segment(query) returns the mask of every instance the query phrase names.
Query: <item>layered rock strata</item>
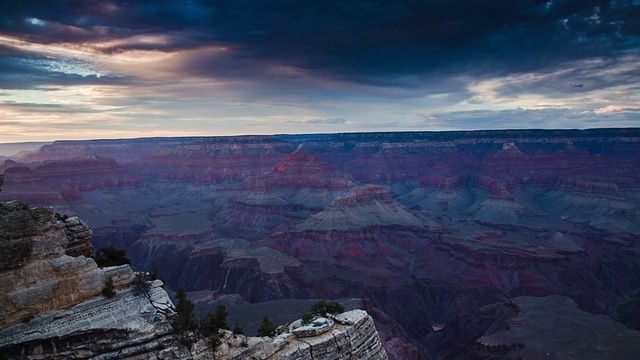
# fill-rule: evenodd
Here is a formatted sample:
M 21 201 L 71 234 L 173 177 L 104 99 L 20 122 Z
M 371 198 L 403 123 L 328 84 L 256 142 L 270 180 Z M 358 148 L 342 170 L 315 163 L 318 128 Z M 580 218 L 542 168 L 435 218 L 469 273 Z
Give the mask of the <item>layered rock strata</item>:
M 5 199 L 19 198 L 56 208 L 57 212 L 80 216 L 93 227 L 96 247 L 112 245 L 126 249 L 135 267 L 148 270 L 161 263 L 160 274 L 171 287 L 239 295 L 248 302 L 290 298 L 365 297 L 399 323 L 410 337 L 394 336 L 396 345 L 422 341 L 435 328 L 443 327 L 458 315 L 472 312 L 481 306 L 517 296 L 565 295 L 572 298 L 582 310 L 607 314 L 637 298 L 640 219 L 640 129 L 530 130 L 279 135 L 271 136 L 56 142 L 30 157 L 0 164 L 0 172 L 5 171 Z M 387 193 L 363 198 L 367 183 L 385 187 Z M 395 348 L 384 334 L 385 348 L 392 357 Z M 638 323 L 638 312 L 629 311 L 627 321 Z M 349 187 L 334 189 L 332 183 Z M 370 311 L 379 324 L 380 315 Z M 304 150 L 293 152 L 302 144 Z
M 64 228 L 68 243 L 64 254 L 71 256 L 81 256 L 90 257 L 93 255 L 94 249 L 90 242 L 91 240 L 92 231 L 84 221 L 77 217 L 68 217 L 64 216 L 58 218 L 64 222 Z
M 272 340 L 264 341 L 229 359 L 231 360 L 252 359 L 308 360 L 331 359 L 383 360 L 388 358 L 382 346 L 372 318 L 363 310 L 353 310 L 348 312 L 334 316 L 332 321 L 323 322 L 322 331 L 301 331 L 301 327 L 290 330 Z M 300 322 L 294 322 L 293 327 L 300 326 Z
M 349 358 L 383 360 L 387 358 L 372 319 L 365 311 L 355 310 L 336 316 L 319 332 L 306 332 L 304 337 L 295 336 L 292 329 L 275 338 L 249 338 L 226 331 L 221 331 L 222 344 L 214 351 L 203 339 L 188 347 L 179 342 L 171 325 L 174 307 L 160 281 L 148 282 L 140 278 L 143 274 L 134 274 L 128 265 L 98 268 L 93 259 L 88 257 L 92 249 L 90 244 L 91 230 L 77 217 L 61 217 L 50 208 L 29 208 L 24 202 L 0 202 L 0 322 L 0 357 L 12 359 L 45 359 L 49 358 L 100 359 L 124 358 L 131 359 L 264 359 L 276 357 L 280 359 L 344 359 Z M 111 297 L 102 296 L 108 279 L 112 279 L 115 295 Z
M 56 220 L 52 208 L 29 208 L 26 204 L 14 201 L 0 203 L 0 290 L 0 327 L 8 326 L 51 311 L 70 307 L 90 298 L 100 295 L 107 279 L 111 276 L 115 288 L 127 287 L 133 278 L 133 273 L 128 266 L 99 269 L 93 260 L 84 256 L 70 256 L 66 254 L 69 243 L 69 236 L 73 239 L 72 248 L 86 248 L 90 233 L 87 226 L 72 219 L 68 224 L 61 220 Z
M 118 291 L 114 298 L 109 299 L 102 296 L 93 297 L 70 308 L 52 311 L 30 320 L 25 321 L 0 331 L 0 351 L 11 358 L 73 358 L 77 359 L 148 358 L 176 344 L 168 317 L 173 306 L 165 291 L 160 287 L 162 282 L 155 282 L 144 297 L 134 286 Z M 171 349 L 176 354 L 179 349 Z
M 371 226 L 399 225 L 420 228 L 424 226 L 424 221 L 411 214 L 408 210 L 394 199 L 386 188 L 373 185 L 368 185 L 363 187 L 354 188 L 344 196 L 337 198 L 322 211 L 311 216 L 302 222 L 296 225 L 295 230 L 300 231 L 308 230 L 323 231 L 338 230 L 336 231 L 354 230 Z

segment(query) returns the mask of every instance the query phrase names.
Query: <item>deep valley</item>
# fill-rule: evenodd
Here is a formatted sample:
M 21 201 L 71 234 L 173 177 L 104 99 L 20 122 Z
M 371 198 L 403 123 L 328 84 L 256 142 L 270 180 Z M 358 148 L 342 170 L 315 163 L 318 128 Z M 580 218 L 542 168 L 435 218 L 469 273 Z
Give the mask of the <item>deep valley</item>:
M 52 206 L 57 213 L 81 217 L 93 231 L 92 243 L 96 249 L 109 245 L 125 249 L 135 269 L 149 271 L 155 266 L 170 290 L 184 288 L 198 306 L 211 307 L 221 302 L 241 306 L 268 302 L 274 314 L 288 306 L 286 299 L 350 299 L 372 314 L 389 358 L 476 358 L 489 355 L 538 354 L 545 339 L 529 344 L 537 327 L 524 325 L 515 336 L 512 323 L 518 319 L 565 319 L 567 324 L 586 322 L 636 339 L 640 325 L 640 129 L 626 129 L 373 133 L 133 139 L 123 140 L 59 141 L 6 159 L 0 166 L 5 178 L 0 200 L 18 200 L 34 206 Z M 586 349 L 583 353 L 603 357 L 640 353 L 635 344 L 622 341 L 612 353 Z M 567 355 L 561 344 L 547 342 L 560 358 Z

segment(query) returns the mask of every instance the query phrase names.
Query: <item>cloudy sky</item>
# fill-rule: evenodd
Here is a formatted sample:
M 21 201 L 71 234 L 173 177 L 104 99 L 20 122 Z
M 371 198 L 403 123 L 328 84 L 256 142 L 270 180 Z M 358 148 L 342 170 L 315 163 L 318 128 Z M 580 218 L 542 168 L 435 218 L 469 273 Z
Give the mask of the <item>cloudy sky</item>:
M 492 0 L 407 1 L 397 0 L 306 0 L 134 1 L 80 0 L 68 1 L 0 0 L 0 142 L 159 136 L 475 129 L 632 127 L 640 126 L 640 0 L 554 0 L 550 1 Z

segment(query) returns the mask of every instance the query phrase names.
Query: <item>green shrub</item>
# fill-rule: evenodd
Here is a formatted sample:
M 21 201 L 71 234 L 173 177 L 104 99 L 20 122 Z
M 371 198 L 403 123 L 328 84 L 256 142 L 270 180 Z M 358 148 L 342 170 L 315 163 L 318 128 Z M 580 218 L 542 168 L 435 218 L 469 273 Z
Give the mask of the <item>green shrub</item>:
M 129 264 L 132 262 L 126 256 L 126 251 L 121 249 L 116 249 L 113 245 L 109 245 L 111 246 L 101 248 L 96 252 L 95 258 L 96 264 L 100 267 L 118 266 L 121 265 Z
M 116 293 L 113 287 L 113 279 L 110 275 L 105 281 L 104 287 L 101 294 L 107 298 L 113 298 L 116 294 Z
M 268 336 L 270 337 L 275 335 L 277 327 L 276 326 L 269 318 L 268 316 L 265 316 L 262 321 L 262 323 L 258 330 L 258 336 Z
M 345 308 L 340 304 L 336 302 L 327 303 L 325 300 L 319 300 L 316 304 L 312 305 L 310 311 L 313 315 L 324 316 L 327 314 L 339 314 L 344 312 Z
M 151 280 L 155 280 L 159 279 L 159 275 L 157 263 L 154 260 L 151 265 L 151 267 L 150 276 Z
M 227 318 L 229 314 L 225 306 L 223 305 L 218 305 L 215 310 L 214 318 L 216 324 L 219 329 L 228 329 Z
M 208 343 L 212 350 L 215 352 L 216 349 L 222 344 L 222 340 L 220 338 L 218 334 L 215 334 L 209 339 Z
M 327 305 L 327 313 L 332 314 L 340 314 L 344 312 L 345 310 L 344 306 L 339 303 L 335 302 L 332 302 Z
M 136 287 L 136 291 L 137 289 L 138 293 L 148 294 L 151 289 L 151 284 L 149 283 L 147 274 L 142 272 L 139 272 L 135 274 L 133 285 L 134 284 Z
M 304 313 L 301 318 L 302 324 L 302 325 L 306 325 L 312 322 L 314 318 L 314 315 L 310 313 Z

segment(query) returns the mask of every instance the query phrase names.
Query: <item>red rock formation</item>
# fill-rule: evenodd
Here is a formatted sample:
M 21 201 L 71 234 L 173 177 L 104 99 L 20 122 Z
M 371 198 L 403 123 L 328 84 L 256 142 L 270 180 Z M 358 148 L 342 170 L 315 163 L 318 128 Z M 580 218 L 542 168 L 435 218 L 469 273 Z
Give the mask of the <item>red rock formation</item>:
M 319 156 L 308 153 L 301 147 L 291 154 L 285 156 L 284 160 L 274 166 L 272 170 L 263 177 L 261 179 L 265 186 L 269 188 L 285 187 L 298 190 L 303 187 L 310 187 L 316 189 L 345 189 L 352 186 L 352 181 L 346 176 L 338 172 L 331 166 L 322 160 Z
M 385 187 L 369 185 L 352 189 L 348 194 L 337 198 L 322 211 L 311 216 L 295 226 L 296 231 L 310 230 L 323 231 L 338 230 L 336 231 L 352 230 L 374 226 L 384 226 L 395 225 L 421 228 L 429 223 L 427 220 L 420 219 L 391 197 L 389 192 Z
M 281 160 L 283 155 L 292 150 L 292 145 L 286 142 L 272 141 L 262 137 L 230 137 L 219 140 L 214 138 L 208 139 L 204 138 L 179 144 L 160 145 L 152 151 L 136 160 L 135 165 L 143 177 L 147 177 L 183 181 L 194 181 L 204 184 L 209 184 L 244 181 L 247 177 L 260 175 L 272 168 L 274 164 Z
M 572 297 L 582 309 L 603 313 L 633 297 L 638 253 L 636 244 L 640 228 L 640 145 L 639 130 L 523 131 L 432 133 L 333 134 L 190 139 L 144 139 L 134 147 L 140 151 L 126 165 L 90 158 L 80 172 L 69 162 L 24 165 L 9 163 L 5 166 L 5 193 L 58 205 L 83 214 L 89 224 L 97 224 L 93 240 L 100 245 L 114 244 L 127 249 L 137 267 L 148 269 L 153 261 L 160 263 L 170 286 L 236 292 L 253 301 L 290 297 L 368 296 L 376 305 L 397 319 L 411 336 L 420 340 L 431 331 L 422 329 L 432 323 L 443 325 L 461 313 L 513 296 L 559 294 Z M 133 147 L 123 140 L 101 145 L 96 142 L 73 142 L 54 144 L 65 148 L 46 152 L 76 155 L 89 150 L 99 156 L 122 160 Z M 266 271 L 279 261 L 289 264 L 277 272 Z M 366 187 L 371 182 L 385 187 Z M 293 152 L 300 143 L 304 150 Z M 116 157 L 118 146 L 124 152 Z
M 142 181 L 136 176 L 130 175 L 123 166 L 116 164 L 115 160 L 100 157 L 93 154 L 88 154 L 80 157 L 63 160 L 47 161 L 31 169 L 25 166 L 13 166 L 4 171 L 6 185 L 5 191 L 0 195 L 0 199 L 10 200 L 15 199 L 37 205 L 57 206 L 64 212 L 69 210 L 68 205 L 72 203 L 82 203 L 82 193 L 100 189 L 122 189 L 139 187 Z

